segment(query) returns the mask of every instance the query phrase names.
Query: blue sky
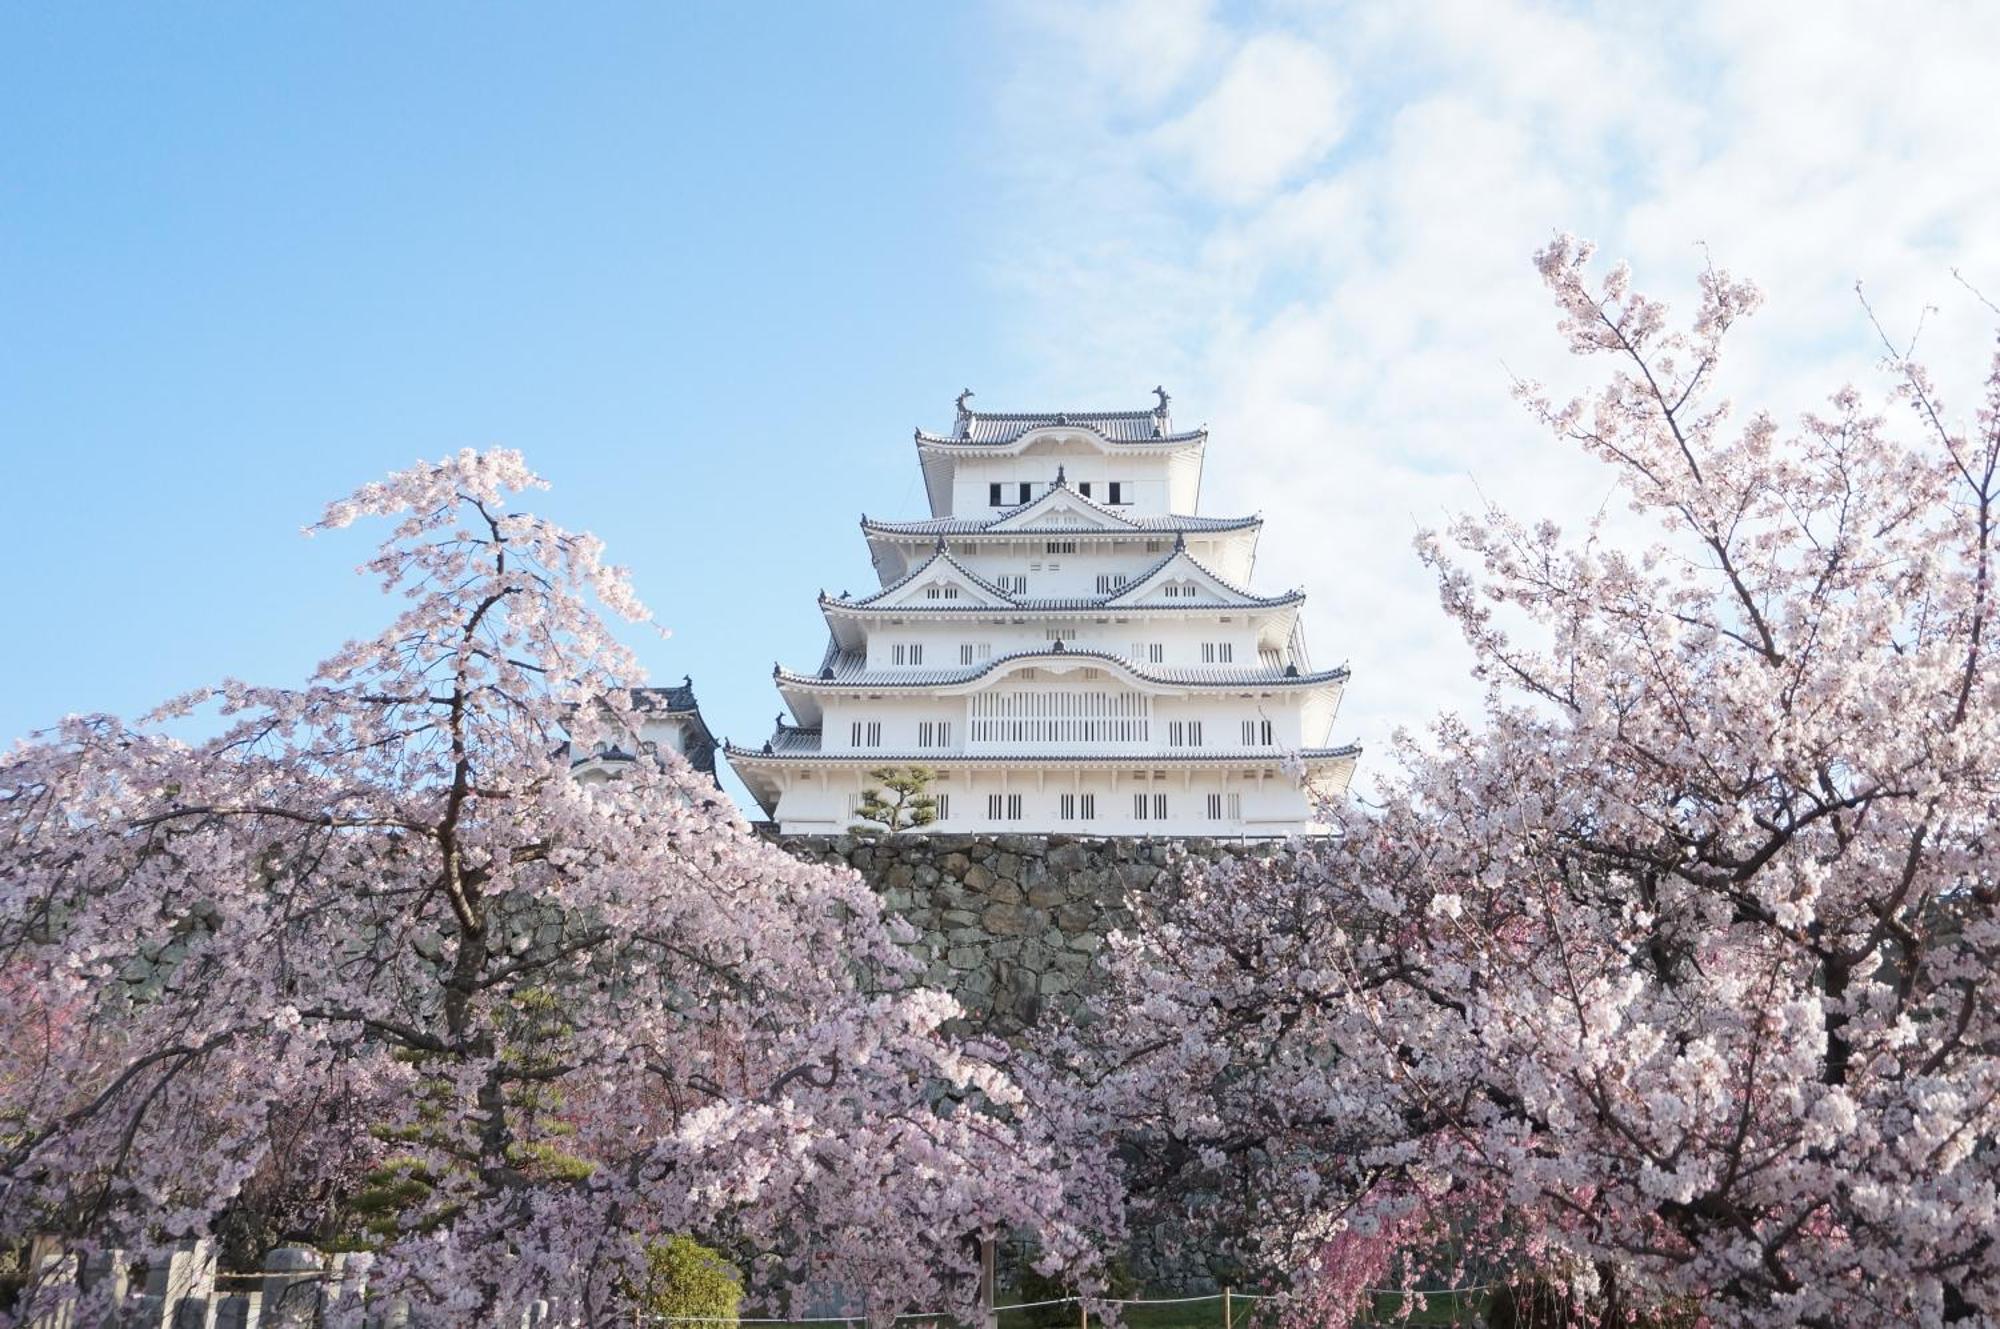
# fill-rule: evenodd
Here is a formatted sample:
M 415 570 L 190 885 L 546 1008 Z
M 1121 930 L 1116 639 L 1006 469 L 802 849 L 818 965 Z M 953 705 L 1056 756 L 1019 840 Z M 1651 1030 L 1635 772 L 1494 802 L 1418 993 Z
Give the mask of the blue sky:
M 921 515 L 910 427 L 943 424 L 961 386 L 990 408 L 1137 405 L 1164 379 L 1183 420 L 1213 425 L 1207 508 L 1267 513 L 1259 582 L 1306 586 L 1316 655 L 1357 668 L 1342 727 L 1371 745 L 1440 706 L 1477 702 L 1408 539 L 1481 495 L 1573 520 L 1603 505 L 1604 478 L 1535 434 L 1508 398 L 1509 374 L 1569 374 L 1526 257 L 1554 228 L 1580 229 L 1635 259 L 1640 283 L 1684 294 L 1706 241 L 1719 261 L 1764 279 L 1773 300 L 1733 386 L 1789 415 L 1873 358 L 1850 288 L 1857 277 L 1905 325 L 1926 302 L 1945 309 L 1931 334 L 1948 371 L 1988 344 L 1949 271 L 2000 284 L 2000 177 L 1981 100 L 2000 45 L 1991 7 L 1942 5 L 1911 18 L 1834 5 L 1607 7 L 1450 3 L 1364 6 L 1144 4 L 670 6 L 12 6 L 0 11 L 0 419 L 10 591 L 0 738 L 79 709 L 130 712 L 221 675 L 288 681 L 387 610 L 352 568 L 366 540 L 298 537 L 324 501 L 388 469 L 467 445 L 519 446 L 556 487 L 541 507 L 604 536 L 674 636 L 642 647 L 656 679 L 692 674 L 717 732 L 759 740 L 776 708 L 770 663 L 812 664 L 824 639 L 811 596 L 867 582 L 858 514 Z
M 1009 373 L 979 282 L 987 151 L 958 68 L 990 40 L 978 13 L 930 7 L 791 8 L 754 23 L 719 7 L 628 6 L 565 22 L 553 10 L 480 6 L 276 8 L 11 6 L 0 19 L 0 179 L 0 443 L 7 457 L 6 563 L 16 571 L 1 729 L 14 736 L 72 709 L 135 710 L 221 674 L 291 680 L 385 608 L 350 569 L 365 546 L 356 534 L 307 542 L 296 533 L 324 501 L 390 468 L 467 445 L 519 446 L 556 486 L 543 506 L 606 537 L 675 636 L 645 647 L 656 676 L 696 675 L 718 727 L 749 738 L 775 709 L 770 662 L 817 655 L 816 586 L 867 575 L 856 515 L 918 502 L 907 434 L 919 418 L 938 424 L 968 373 L 998 385 Z

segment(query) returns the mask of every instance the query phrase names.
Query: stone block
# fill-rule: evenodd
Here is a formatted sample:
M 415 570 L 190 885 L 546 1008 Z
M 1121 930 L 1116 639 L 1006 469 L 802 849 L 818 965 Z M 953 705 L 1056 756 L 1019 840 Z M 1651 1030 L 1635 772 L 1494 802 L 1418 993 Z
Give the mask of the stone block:
M 1020 905 L 1008 903 L 994 903 L 983 911 L 981 918 L 986 929 L 998 936 L 1022 936 L 1033 930 L 1036 922 L 1034 913 Z
M 1070 896 L 1070 892 L 1061 881 L 1052 877 L 1045 876 L 1034 881 L 1027 886 L 1025 893 L 1026 902 L 1037 907 L 1047 908 L 1060 904 Z
M 1073 903 L 1062 906 L 1055 911 L 1055 923 L 1064 933 L 1077 933 L 1089 930 L 1098 922 L 1099 912 L 1094 905 L 1087 903 Z

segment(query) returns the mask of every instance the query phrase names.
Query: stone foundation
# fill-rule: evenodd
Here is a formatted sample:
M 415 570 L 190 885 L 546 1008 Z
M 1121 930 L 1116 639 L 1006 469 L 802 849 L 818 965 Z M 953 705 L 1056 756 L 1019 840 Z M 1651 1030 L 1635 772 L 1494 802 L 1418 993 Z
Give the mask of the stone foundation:
M 886 906 L 909 920 L 921 934 L 915 950 L 929 964 L 925 981 L 954 992 L 980 1024 L 1002 1032 L 1033 1024 L 1046 1008 L 1070 1008 L 1092 985 L 1096 955 L 1107 933 L 1129 925 L 1128 895 L 1171 888 L 1182 872 L 1242 857 L 1262 857 L 1286 851 L 1282 841 L 1037 835 L 900 835 L 888 836 L 772 836 L 776 843 L 802 860 L 851 866 L 880 893 Z

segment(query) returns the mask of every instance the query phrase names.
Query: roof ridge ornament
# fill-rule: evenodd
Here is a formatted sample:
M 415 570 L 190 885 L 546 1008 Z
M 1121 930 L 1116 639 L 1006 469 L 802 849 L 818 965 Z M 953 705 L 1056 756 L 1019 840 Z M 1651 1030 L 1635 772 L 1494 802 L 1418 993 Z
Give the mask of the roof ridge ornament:
M 1054 483 L 1058 487 L 1062 487 L 1066 485 L 1065 472 L 1065 467 L 1059 463 L 1057 476 Z
M 1185 552 L 1187 547 L 1186 536 L 1185 529 L 1176 531 L 1175 552 Z
M 1171 398 L 1162 385 L 1157 385 L 1153 391 L 1159 399 L 1153 414 L 1163 416 L 1167 413 Z
M 1058 654 L 1065 653 L 1065 646 L 1062 640 L 1059 638 L 1054 641 L 1051 652 Z

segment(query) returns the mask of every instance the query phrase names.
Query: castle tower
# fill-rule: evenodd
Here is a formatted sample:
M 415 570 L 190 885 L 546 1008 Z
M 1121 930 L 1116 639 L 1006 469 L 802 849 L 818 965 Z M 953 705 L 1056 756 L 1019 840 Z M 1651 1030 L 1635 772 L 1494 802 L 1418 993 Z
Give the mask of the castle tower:
M 861 520 L 881 586 L 868 594 L 819 597 L 831 637 L 822 663 L 810 671 L 773 670 L 791 716 L 761 748 L 727 747 L 728 760 L 783 834 L 847 831 L 871 769 L 919 765 L 935 771 L 936 832 L 1282 836 L 1310 830 L 1314 791 L 1344 791 L 1358 748 L 1327 746 L 1347 669 L 1314 670 L 1298 626 L 1303 592 L 1262 595 L 1247 590 L 1262 519 L 1196 516 L 1207 430 L 1175 431 L 1163 389 L 1155 409 L 1104 413 L 988 413 L 971 410 L 963 393 L 949 434 L 915 433 L 932 517 L 916 521 Z

